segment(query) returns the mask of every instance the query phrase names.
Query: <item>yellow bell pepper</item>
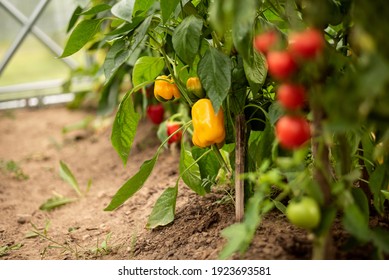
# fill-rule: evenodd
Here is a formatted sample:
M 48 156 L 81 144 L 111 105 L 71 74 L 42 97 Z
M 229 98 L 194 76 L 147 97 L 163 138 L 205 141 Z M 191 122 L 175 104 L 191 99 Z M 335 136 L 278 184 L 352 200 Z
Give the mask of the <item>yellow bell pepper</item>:
M 203 89 L 202 85 L 199 78 L 197 77 L 191 77 L 187 80 L 186 85 L 190 97 L 191 97 L 195 99 L 203 98 L 205 97 L 205 93 Z
M 161 75 L 156 78 L 154 86 L 154 95 L 157 100 L 161 101 L 165 101 L 170 100 L 174 98 L 180 98 L 180 92 L 177 86 L 174 82 L 173 79 L 165 75 Z
M 217 144 L 219 146 L 223 143 L 225 138 L 224 115 L 222 108 L 220 108 L 217 114 L 215 114 L 211 101 L 208 99 L 203 98 L 198 100 L 192 107 L 192 122 L 194 129 L 192 140 L 194 145 L 202 148 L 210 146 L 213 144 Z

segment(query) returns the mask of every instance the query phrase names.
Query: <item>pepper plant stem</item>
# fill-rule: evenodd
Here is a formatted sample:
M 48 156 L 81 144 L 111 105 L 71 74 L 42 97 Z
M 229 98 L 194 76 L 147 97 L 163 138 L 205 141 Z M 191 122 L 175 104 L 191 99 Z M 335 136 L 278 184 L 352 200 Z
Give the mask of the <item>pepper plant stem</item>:
M 233 173 L 232 172 L 228 165 L 225 161 L 219 150 L 219 149 L 216 144 L 213 144 L 212 147 L 212 149 L 215 153 L 221 165 L 224 166 L 224 167 L 229 174 Z

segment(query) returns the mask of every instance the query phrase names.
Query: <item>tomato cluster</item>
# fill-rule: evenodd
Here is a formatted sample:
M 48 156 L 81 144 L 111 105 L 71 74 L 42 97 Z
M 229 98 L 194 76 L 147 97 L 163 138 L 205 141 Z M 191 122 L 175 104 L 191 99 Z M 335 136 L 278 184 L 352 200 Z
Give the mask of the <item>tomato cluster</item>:
M 253 45 L 255 50 L 265 55 L 270 76 L 281 83 L 277 90 L 277 100 L 286 111 L 287 115 L 281 117 L 276 124 L 276 135 L 279 142 L 282 147 L 288 149 L 295 149 L 301 147 L 309 140 L 311 136 L 309 123 L 300 111 L 305 105 L 307 96 L 305 87 L 299 83 L 293 82 L 301 64 L 308 60 L 313 60 L 318 58 L 322 53 L 325 43 L 322 33 L 316 29 L 309 28 L 301 32 L 295 32 L 290 34 L 287 48 L 280 48 L 281 43 L 277 34 L 274 30 L 268 31 L 258 35 L 254 39 Z

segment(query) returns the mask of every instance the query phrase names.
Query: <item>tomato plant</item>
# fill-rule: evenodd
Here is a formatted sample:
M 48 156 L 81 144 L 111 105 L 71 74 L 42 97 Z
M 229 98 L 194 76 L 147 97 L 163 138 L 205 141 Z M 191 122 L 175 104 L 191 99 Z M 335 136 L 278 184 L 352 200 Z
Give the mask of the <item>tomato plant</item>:
M 380 228 L 372 227 L 369 221 L 373 214 L 379 219 L 386 215 L 389 179 L 389 128 L 388 124 L 389 56 L 388 42 L 381 17 L 377 15 L 389 9 L 382 1 L 343 0 L 339 1 L 217 0 L 139 0 L 103 1 L 93 0 L 89 5 L 81 1 L 69 24 L 70 35 L 62 57 L 71 55 L 85 47 L 92 53 L 97 50 L 105 52 L 105 59 L 100 67 L 105 79 L 101 92 L 99 107 L 110 113 L 117 106 L 111 140 L 123 163 L 127 164 L 138 123 L 148 105 L 153 103 L 147 95 L 134 95 L 137 90 L 154 86 L 154 96 L 167 107 L 166 118 L 183 124 L 173 133 L 168 135 L 165 121 L 160 124 L 161 144 L 152 158 L 146 161 L 118 190 L 105 210 L 114 211 L 144 186 L 166 144 L 174 140 L 182 131 L 179 173 L 176 184 L 167 188 L 156 202 L 147 222 L 147 229 L 167 225 L 173 221 L 179 184 L 181 180 L 198 195 L 205 195 L 213 190 L 214 185 L 222 183 L 233 187 L 237 223 L 222 231 L 222 235 L 229 240 L 220 255 L 224 259 L 235 252 L 247 249 L 263 216 L 274 207 L 285 213 L 285 201 L 308 197 L 315 202 L 306 205 L 320 205 L 320 217 L 299 223 L 310 230 L 314 237 L 312 258 L 331 258 L 331 226 L 339 218 L 343 228 L 361 243 L 370 243 L 376 247 L 378 256 L 388 253 L 389 235 Z M 118 94 L 119 84 L 126 80 L 127 73 L 131 74 L 131 88 L 123 95 Z M 304 95 L 302 90 L 290 85 L 304 85 Z M 199 114 L 196 104 L 203 103 Z M 191 77 L 198 77 L 192 85 Z

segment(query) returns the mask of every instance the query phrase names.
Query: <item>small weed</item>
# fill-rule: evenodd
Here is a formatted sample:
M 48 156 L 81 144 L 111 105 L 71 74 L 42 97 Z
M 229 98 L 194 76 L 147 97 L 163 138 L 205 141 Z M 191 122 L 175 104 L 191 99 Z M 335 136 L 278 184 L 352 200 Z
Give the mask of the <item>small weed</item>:
M 62 161 L 60 161 L 60 165 L 59 174 L 62 179 L 69 184 L 76 193 L 78 197 L 76 198 L 71 198 L 65 197 L 59 194 L 55 193 L 54 196 L 48 199 L 42 204 L 40 205 L 39 209 L 45 211 L 49 211 L 53 209 L 70 203 L 76 201 L 87 194 L 91 187 L 92 181 L 89 179 L 84 193 L 82 192 L 77 180 L 73 174 L 68 166 Z
M 137 241 L 137 233 L 138 232 L 134 231 L 131 236 L 130 248 L 129 255 L 129 259 L 133 259 L 135 255 L 135 249 Z
M 112 233 L 110 232 L 105 236 L 104 240 L 100 243 L 98 237 L 96 241 L 96 246 L 89 249 L 85 248 L 78 244 L 73 241 L 74 245 L 70 245 L 68 241 L 62 242 L 56 240 L 49 236 L 48 231 L 49 226 L 51 222 L 46 222 L 45 227 L 43 228 L 39 228 L 35 225 L 31 223 L 32 229 L 26 234 L 25 238 L 39 238 L 45 240 L 50 243 L 44 247 L 40 253 L 42 259 L 43 259 L 47 251 L 53 249 L 57 249 L 61 250 L 61 254 L 70 254 L 76 259 L 80 259 L 84 254 L 84 256 L 93 254 L 95 257 L 108 255 L 117 252 L 120 248 L 124 246 L 124 242 L 120 241 L 118 244 L 113 244 L 110 242 Z M 74 228 L 69 228 L 67 232 L 72 232 L 79 229 L 79 226 Z
M 51 222 L 47 221 L 44 228 L 38 228 L 35 224 L 31 223 L 33 229 L 26 234 L 26 238 L 36 238 L 38 237 L 51 243 L 48 246 L 44 247 L 40 254 L 42 259 L 43 259 L 48 249 L 60 249 L 62 250 L 61 254 L 67 253 L 65 252 L 70 253 L 75 256 L 76 259 L 79 259 L 79 255 L 78 250 L 76 245 L 74 248 L 66 243 L 62 244 L 59 242 L 55 240 L 48 235 L 48 230 L 50 223 Z
M 12 160 L 5 161 L 0 159 L 0 170 L 7 172 L 9 174 L 10 174 L 16 179 L 20 181 L 26 180 L 30 178 L 29 177 L 27 174 L 26 175 L 20 166 L 19 165 L 19 164 Z
M 109 254 L 112 250 L 108 243 L 111 237 L 112 232 L 109 232 L 105 237 L 105 238 L 101 243 L 99 246 L 99 240 L 97 239 L 96 243 L 96 247 L 92 248 L 90 251 L 97 256 L 100 255 L 105 255 Z
M 10 251 L 16 250 L 20 249 L 23 245 L 22 243 L 17 243 L 19 244 L 7 245 L 0 247 L 0 257 L 2 257 L 8 255 Z
M 16 119 L 15 111 L 11 110 L 4 110 L 2 114 L 1 113 L 0 117 L 4 118 L 13 119 L 13 120 Z

